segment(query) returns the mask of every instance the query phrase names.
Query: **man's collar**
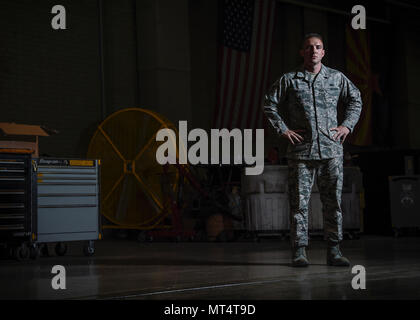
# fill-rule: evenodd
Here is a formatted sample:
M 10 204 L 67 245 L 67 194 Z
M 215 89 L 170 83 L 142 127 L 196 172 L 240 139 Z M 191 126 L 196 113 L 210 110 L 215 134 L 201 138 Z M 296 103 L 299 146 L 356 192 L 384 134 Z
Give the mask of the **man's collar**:
M 299 78 L 304 79 L 307 81 L 309 81 L 308 72 L 309 71 L 305 70 L 303 64 L 299 66 L 296 71 L 295 78 Z M 322 64 L 321 63 L 321 68 L 319 74 L 319 76 L 321 76 L 325 78 L 328 78 L 329 74 L 327 67 Z
M 325 65 L 321 64 L 321 69 L 319 75 L 325 78 L 328 78 L 329 77 L 329 73 L 328 69 Z

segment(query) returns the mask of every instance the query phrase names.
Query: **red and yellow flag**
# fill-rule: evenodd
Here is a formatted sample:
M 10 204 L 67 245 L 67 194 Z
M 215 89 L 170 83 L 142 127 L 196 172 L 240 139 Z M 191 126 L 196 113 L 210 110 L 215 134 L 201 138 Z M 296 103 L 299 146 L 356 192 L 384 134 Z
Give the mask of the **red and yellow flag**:
M 346 63 L 347 75 L 352 82 L 357 86 L 361 93 L 363 104 L 361 115 L 359 121 L 354 130 L 349 142 L 355 145 L 362 146 L 367 146 L 372 144 L 372 96 L 375 85 L 375 81 L 376 77 L 373 76 L 371 70 L 371 55 L 367 30 L 355 30 L 349 25 L 346 26 Z

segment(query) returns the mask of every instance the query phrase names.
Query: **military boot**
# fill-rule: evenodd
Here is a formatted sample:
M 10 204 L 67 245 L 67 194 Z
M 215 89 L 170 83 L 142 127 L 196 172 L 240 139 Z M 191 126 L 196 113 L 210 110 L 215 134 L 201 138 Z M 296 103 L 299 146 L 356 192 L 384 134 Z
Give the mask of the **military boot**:
M 338 243 L 333 243 L 329 242 L 328 244 L 327 255 L 327 265 L 332 266 L 349 266 L 350 264 L 349 260 L 345 257 L 344 257 L 340 251 Z
M 293 248 L 292 266 L 295 267 L 307 267 L 309 264 L 306 254 L 306 248 L 303 246 L 299 246 L 301 247 L 297 247 Z

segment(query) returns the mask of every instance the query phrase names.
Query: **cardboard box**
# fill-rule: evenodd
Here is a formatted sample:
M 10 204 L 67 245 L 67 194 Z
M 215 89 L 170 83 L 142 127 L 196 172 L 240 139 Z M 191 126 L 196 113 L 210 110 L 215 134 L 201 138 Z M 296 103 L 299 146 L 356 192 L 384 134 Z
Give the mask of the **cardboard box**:
M 57 133 L 57 131 L 47 128 L 43 126 L 0 122 L 0 152 L 15 153 L 31 153 L 33 157 L 39 157 L 38 136 L 49 136 L 53 134 Z

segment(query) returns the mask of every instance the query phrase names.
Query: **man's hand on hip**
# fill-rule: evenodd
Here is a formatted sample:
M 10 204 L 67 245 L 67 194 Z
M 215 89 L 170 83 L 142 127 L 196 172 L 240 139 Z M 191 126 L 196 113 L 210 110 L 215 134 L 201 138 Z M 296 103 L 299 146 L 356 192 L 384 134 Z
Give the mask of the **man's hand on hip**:
M 336 131 L 336 132 L 333 137 L 333 139 L 336 141 L 340 141 L 341 139 L 341 144 L 343 143 L 347 136 L 350 132 L 350 131 L 347 127 L 343 126 L 339 126 L 337 127 L 331 128 L 330 131 Z
M 306 130 L 287 130 L 281 135 L 286 138 L 294 145 L 295 143 L 295 141 L 299 143 L 303 142 L 304 138 L 297 133 L 298 132 L 303 132 Z

